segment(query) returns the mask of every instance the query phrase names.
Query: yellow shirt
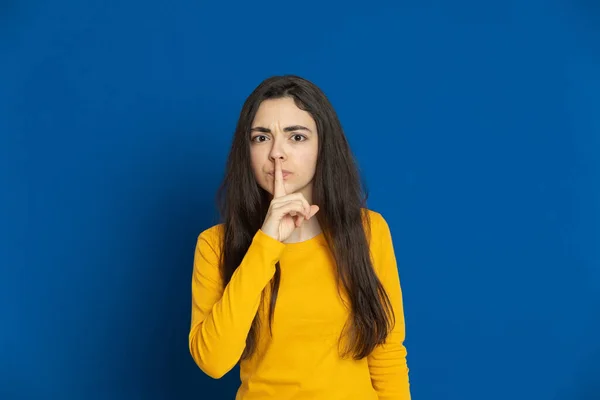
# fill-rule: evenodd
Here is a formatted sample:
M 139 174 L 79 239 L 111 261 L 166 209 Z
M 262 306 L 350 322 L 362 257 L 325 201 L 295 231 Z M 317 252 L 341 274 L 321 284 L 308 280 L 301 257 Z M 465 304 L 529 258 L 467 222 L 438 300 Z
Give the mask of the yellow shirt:
M 261 324 L 256 350 L 251 358 L 240 362 L 241 384 L 235 400 L 275 399 L 280 400 L 292 399 L 329 400 L 345 399 L 368 400 L 410 400 L 406 350 L 404 346 L 405 330 L 401 290 L 390 230 L 384 218 L 377 212 L 369 210 L 372 227 L 370 246 L 374 268 L 392 303 L 396 323 L 385 344 L 379 346 L 367 357 L 361 360 L 340 357 L 338 349 L 340 334 L 349 316 L 343 292 L 341 299 L 336 284 L 333 259 L 322 233 L 304 242 L 284 244 L 258 230 L 243 260 L 224 290 L 218 264 L 222 238 L 222 224 L 211 227 L 199 235 L 195 252 L 192 285 L 192 308 L 189 341 L 190 353 L 200 369 L 213 378 L 220 378 L 237 364 L 245 347 L 245 341 L 255 314 L 260 312 Z M 276 261 L 280 261 L 281 275 L 279 291 L 274 313 L 271 338 L 269 331 L 268 316 L 269 282 L 274 275 Z M 264 289 L 267 294 L 263 303 L 260 295 Z

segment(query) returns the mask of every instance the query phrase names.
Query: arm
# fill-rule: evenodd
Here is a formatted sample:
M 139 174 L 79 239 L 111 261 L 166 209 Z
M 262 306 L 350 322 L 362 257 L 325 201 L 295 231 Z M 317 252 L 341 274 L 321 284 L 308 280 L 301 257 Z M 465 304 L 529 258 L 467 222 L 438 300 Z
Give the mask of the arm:
M 374 255 L 375 269 L 379 271 L 379 278 L 389 297 L 395 316 L 395 324 L 393 330 L 387 338 L 385 343 L 376 347 L 368 357 L 368 363 L 373 386 L 381 400 L 410 400 L 409 379 L 406 357 L 407 353 L 403 343 L 405 338 L 405 324 L 401 288 L 390 230 L 388 224 L 382 216 L 378 215 L 378 237 L 374 240 L 380 244 Z
M 215 248 L 216 239 L 212 239 L 207 230 L 199 236 L 195 250 L 192 285 L 192 303 L 191 324 L 189 336 L 189 349 L 192 357 L 201 370 L 214 379 L 220 378 L 233 368 L 240 358 L 246 344 L 246 338 L 260 303 L 262 291 L 275 273 L 275 265 L 286 245 L 258 230 L 244 258 L 232 276 L 224 290 L 219 267 L 219 252 Z

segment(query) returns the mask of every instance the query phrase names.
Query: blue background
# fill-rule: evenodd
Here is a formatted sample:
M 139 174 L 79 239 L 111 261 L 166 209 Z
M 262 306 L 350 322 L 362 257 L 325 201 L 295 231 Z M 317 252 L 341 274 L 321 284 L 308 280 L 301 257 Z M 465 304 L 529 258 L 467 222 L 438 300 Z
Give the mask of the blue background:
M 194 364 L 187 350 L 192 259 L 197 234 L 216 222 L 213 198 L 220 180 L 236 120 L 244 99 L 261 80 L 273 74 L 295 73 L 310 79 L 326 92 L 338 112 L 371 191 L 369 207 L 384 214 L 392 229 L 404 293 L 412 390 L 414 400 L 600 399 L 600 4 L 594 1 L 415 1 L 330 4 L 322 1 L 241 3 L 65 0 L 59 1 L 3 1 L 0 7 L 0 169 L 1 184 L 0 399 L 232 399 L 239 382 L 237 367 L 220 381 L 206 377 Z

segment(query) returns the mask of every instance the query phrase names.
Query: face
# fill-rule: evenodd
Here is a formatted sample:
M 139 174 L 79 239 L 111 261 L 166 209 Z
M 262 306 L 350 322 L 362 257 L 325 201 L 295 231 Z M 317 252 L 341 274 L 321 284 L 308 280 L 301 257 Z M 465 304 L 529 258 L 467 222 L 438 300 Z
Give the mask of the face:
M 302 193 L 310 204 L 312 200 L 312 182 L 316 167 L 318 148 L 318 134 L 315 121 L 309 113 L 298 108 L 291 97 L 264 100 L 259 107 L 251 127 L 250 138 L 250 150 L 252 167 L 257 183 L 273 196 L 275 159 L 280 158 L 282 162 L 284 184 L 287 194 L 298 192 Z

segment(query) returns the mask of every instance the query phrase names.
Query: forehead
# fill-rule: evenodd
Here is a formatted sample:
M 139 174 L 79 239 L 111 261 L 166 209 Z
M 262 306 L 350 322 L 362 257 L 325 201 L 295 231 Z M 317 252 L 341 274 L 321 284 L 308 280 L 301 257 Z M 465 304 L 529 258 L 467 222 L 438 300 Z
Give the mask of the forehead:
M 286 98 L 274 99 L 269 99 L 262 102 L 259 107 L 255 116 L 253 126 L 266 126 L 274 124 L 296 124 L 309 125 L 314 128 L 315 123 L 310 113 L 300 109 L 295 103 L 293 98 L 285 97 Z

